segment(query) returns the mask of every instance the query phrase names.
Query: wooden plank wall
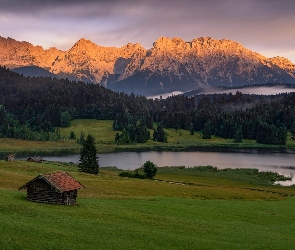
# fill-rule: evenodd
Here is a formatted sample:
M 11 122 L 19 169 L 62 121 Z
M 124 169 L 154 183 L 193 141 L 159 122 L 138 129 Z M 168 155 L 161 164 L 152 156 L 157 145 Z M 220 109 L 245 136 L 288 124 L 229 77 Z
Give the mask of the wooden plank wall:
M 70 192 L 59 193 L 52 189 L 48 190 L 44 190 L 30 189 L 28 187 L 27 192 L 27 199 L 31 201 L 36 202 L 52 204 L 71 205 L 76 204 L 77 190 L 69 191 Z

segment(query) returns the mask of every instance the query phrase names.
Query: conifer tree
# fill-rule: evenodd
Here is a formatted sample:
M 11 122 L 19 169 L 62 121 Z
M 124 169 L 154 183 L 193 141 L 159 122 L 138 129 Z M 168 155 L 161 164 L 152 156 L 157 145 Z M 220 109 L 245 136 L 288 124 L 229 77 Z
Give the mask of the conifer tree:
M 63 127 L 69 127 L 71 124 L 71 116 L 68 111 L 64 111 L 66 112 L 61 112 L 60 115 L 60 126 Z
M 206 122 L 204 126 L 202 138 L 205 139 L 211 139 L 211 126 L 210 122 Z
M 234 142 L 237 143 L 241 143 L 243 138 L 242 127 L 241 125 L 236 128 Z
M 194 135 L 194 127 L 193 123 L 191 123 L 189 128 L 190 132 L 190 135 Z
M 153 139 L 154 141 L 163 142 L 167 142 L 167 135 L 164 130 L 162 123 L 160 123 L 157 127 L 156 131 L 155 129 L 153 135 Z
M 292 136 L 295 136 L 295 122 L 294 120 L 291 126 L 291 129 L 290 129 Z
M 80 151 L 80 156 L 79 171 L 92 174 L 98 174 L 99 172 L 99 165 L 97 153 L 97 150 L 95 146 L 95 140 L 93 136 L 92 135 L 88 135 L 85 141 L 83 142 L 82 147 Z

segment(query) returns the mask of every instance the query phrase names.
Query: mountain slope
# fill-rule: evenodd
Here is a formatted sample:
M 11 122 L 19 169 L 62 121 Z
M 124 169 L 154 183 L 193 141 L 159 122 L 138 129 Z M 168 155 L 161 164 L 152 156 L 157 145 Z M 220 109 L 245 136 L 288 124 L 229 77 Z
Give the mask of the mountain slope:
M 36 66 L 23 66 L 25 67 L 14 68 L 13 71 L 23 75 L 23 76 L 38 77 L 51 77 L 53 78 L 57 76 L 52 73 L 51 73 L 47 70 L 43 68 Z
M 139 44 L 128 44 L 120 48 L 99 46 L 88 40 L 82 39 L 75 43 L 73 47 L 67 51 L 62 51 L 52 48 L 45 50 L 39 46 L 34 46 L 27 42 L 19 42 L 10 38 L 0 38 L 0 64 L 13 69 L 28 66 L 37 66 L 43 68 L 59 77 L 66 77 L 73 80 L 80 80 L 91 83 L 97 83 L 114 90 L 145 95 L 158 94 L 174 91 L 186 91 L 206 86 L 240 86 L 253 84 L 274 83 L 295 83 L 295 65 L 286 58 L 277 57 L 269 59 L 257 53 L 247 49 L 240 44 L 226 39 L 218 40 L 202 37 L 186 42 L 179 38 L 171 38 L 161 37 L 154 43 L 152 48 L 147 50 Z
M 238 43 L 227 40 L 216 40 L 209 38 L 199 38 L 187 43 L 178 38 L 169 39 L 164 37 L 157 40 L 154 44 L 153 48 L 149 50 L 141 65 L 137 64 L 137 71 L 141 75 L 142 85 L 153 87 L 155 92 L 162 89 L 167 91 L 186 90 L 194 89 L 208 85 L 212 85 L 217 86 L 221 85 L 228 86 L 236 86 L 270 82 L 273 83 L 295 83 L 295 65 L 286 59 L 282 58 L 269 59 L 245 48 Z M 138 74 L 129 74 L 124 80 L 125 88 L 133 84 L 138 81 Z M 118 90 L 122 86 L 122 82 L 117 82 Z M 132 67 L 136 68 L 136 64 Z

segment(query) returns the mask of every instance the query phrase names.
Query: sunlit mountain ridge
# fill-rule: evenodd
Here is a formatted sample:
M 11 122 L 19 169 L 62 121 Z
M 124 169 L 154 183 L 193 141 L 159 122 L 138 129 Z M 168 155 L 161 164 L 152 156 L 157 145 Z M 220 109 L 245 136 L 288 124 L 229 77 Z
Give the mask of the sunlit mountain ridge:
M 295 65 L 288 59 L 281 57 L 267 58 L 260 54 L 252 51 L 233 41 L 224 39 L 218 40 L 208 37 L 202 37 L 186 42 L 179 38 L 172 38 L 162 37 L 155 41 L 151 49 L 146 49 L 139 44 L 129 43 L 122 47 L 103 47 L 83 38 L 78 41 L 68 51 L 62 51 L 55 48 L 44 49 L 40 46 L 34 46 L 28 42 L 20 42 L 13 39 L 0 37 L 0 64 L 23 73 L 22 68 L 26 69 L 25 74 L 30 75 L 29 67 L 35 67 L 31 75 L 39 75 L 36 71 L 39 67 L 56 76 L 70 79 L 99 84 L 116 91 L 146 95 L 156 95 L 169 92 L 178 91 L 184 92 L 208 86 L 221 86 L 232 87 L 257 84 L 272 83 L 282 83 L 295 84 Z

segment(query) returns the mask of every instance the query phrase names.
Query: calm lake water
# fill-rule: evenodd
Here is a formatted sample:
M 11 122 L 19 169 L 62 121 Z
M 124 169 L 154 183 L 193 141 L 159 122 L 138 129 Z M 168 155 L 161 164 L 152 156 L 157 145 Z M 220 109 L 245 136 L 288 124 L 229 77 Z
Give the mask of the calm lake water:
M 115 166 L 120 169 L 127 170 L 133 170 L 142 166 L 145 162 L 149 160 L 156 164 L 158 167 L 167 166 L 184 166 L 189 167 L 198 166 L 211 165 L 220 169 L 229 168 L 255 168 L 261 171 L 270 171 L 292 177 L 295 176 L 295 150 L 260 150 L 252 149 L 248 150 L 238 149 L 232 149 L 232 150 L 208 152 L 203 151 L 197 152 L 157 152 L 153 151 L 149 152 L 128 152 L 110 153 L 98 154 L 99 158 L 99 163 L 101 167 L 111 166 Z M 79 162 L 79 154 L 75 155 L 47 156 L 42 156 L 45 160 L 52 161 L 70 162 L 77 163 Z M 291 182 L 295 185 L 295 177 Z M 17 159 L 27 159 L 23 156 Z

